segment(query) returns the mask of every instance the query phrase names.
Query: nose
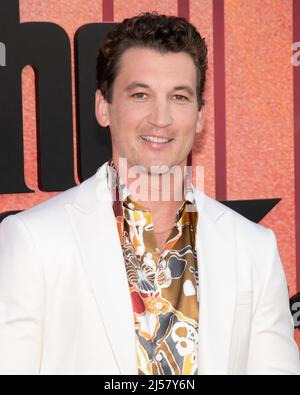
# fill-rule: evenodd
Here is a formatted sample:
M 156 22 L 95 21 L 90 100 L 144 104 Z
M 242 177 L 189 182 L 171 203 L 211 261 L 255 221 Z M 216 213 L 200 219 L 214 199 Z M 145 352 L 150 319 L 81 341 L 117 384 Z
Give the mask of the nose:
M 165 102 L 159 102 L 153 103 L 153 105 L 147 117 L 147 120 L 151 125 L 162 128 L 162 127 L 166 127 L 172 124 L 173 120 L 170 111 L 169 104 Z

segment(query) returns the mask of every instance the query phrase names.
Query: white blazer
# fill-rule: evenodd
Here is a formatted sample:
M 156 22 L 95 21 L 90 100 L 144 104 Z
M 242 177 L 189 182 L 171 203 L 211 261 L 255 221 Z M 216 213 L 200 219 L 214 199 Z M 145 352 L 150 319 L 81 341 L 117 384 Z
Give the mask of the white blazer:
M 106 179 L 106 162 L 96 174 L 81 184 L 34 207 L 16 215 L 7 217 L 0 226 L 0 374 L 93 374 L 132 375 L 137 374 L 137 366 L 133 312 L 123 257 Z M 278 253 L 275 236 L 271 230 L 250 221 L 199 191 L 195 191 L 199 217 L 196 242 L 199 268 L 200 319 L 199 328 L 199 374 L 300 374 L 298 349 L 293 337 L 293 321 L 290 313 L 286 280 Z

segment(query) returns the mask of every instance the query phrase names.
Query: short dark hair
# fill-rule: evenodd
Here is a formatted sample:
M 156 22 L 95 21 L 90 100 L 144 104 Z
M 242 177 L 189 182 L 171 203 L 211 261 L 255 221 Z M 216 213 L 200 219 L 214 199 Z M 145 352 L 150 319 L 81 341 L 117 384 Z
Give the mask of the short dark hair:
M 183 18 L 172 16 L 160 15 L 155 12 L 147 12 L 134 17 L 125 19 L 108 32 L 99 50 L 97 62 L 97 80 L 98 86 L 104 98 L 110 103 L 112 102 L 113 90 L 113 85 L 119 69 L 121 56 L 127 49 L 134 48 L 147 48 L 155 50 L 161 53 L 174 52 L 174 53 L 185 52 L 191 56 L 197 69 L 197 91 L 198 109 L 204 104 L 203 95 L 206 75 L 207 63 L 207 47 L 205 41 L 193 25 Z

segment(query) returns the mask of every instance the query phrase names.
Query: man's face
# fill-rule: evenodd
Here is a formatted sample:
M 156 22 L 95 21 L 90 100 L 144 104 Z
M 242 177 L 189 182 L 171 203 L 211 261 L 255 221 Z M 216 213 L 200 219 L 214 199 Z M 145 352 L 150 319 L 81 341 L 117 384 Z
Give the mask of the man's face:
M 188 155 L 192 147 L 196 132 L 200 132 L 202 128 L 202 111 L 198 111 L 196 88 L 197 75 L 196 68 L 191 57 L 183 52 L 162 54 L 154 50 L 145 48 L 132 48 L 125 51 L 120 60 L 120 67 L 113 88 L 112 104 L 106 102 L 98 90 L 96 96 L 96 115 L 99 123 L 103 126 L 110 126 L 113 154 L 113 159 L 116 165 L 119 163 L 119 158 L 127 158 L 127 167 L 136 165 L 143 166 L 149 171 L 151 166 L 158 166 L 165 165 L 171 168 L 176 165 L 184 166 Z M 155 141 L 155 137 L 160 139 Z

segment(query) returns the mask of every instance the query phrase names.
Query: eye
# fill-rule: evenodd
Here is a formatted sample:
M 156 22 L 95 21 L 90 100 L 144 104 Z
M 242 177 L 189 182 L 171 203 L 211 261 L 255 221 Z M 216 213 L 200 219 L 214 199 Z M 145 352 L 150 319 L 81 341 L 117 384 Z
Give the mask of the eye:
M 184 102 L 189 100 L 188 99 L 186 96 L 180 95 L 175 95 L 173 96 L 176 101 Z
M 146 93 L 140 92 L 136 92 L 138 93 L 134 93 L 132 96 L 133 98 L 140 99 L 145 99 L 146 97 Z

